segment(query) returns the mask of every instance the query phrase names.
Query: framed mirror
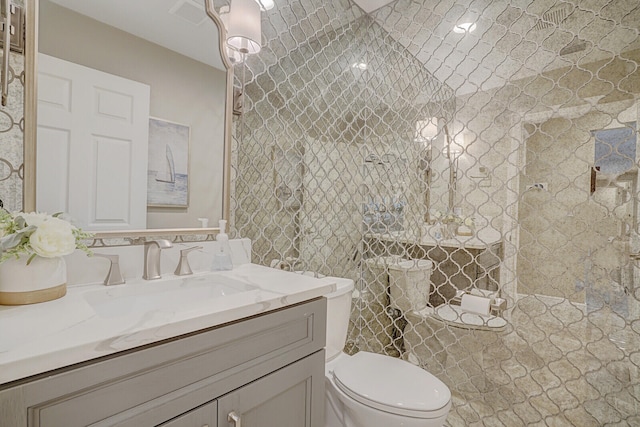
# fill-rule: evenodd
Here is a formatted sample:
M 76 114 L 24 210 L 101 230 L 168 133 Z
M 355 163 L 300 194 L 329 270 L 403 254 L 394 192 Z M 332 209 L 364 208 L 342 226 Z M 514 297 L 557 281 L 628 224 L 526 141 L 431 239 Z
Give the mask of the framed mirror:
M 113 0 L 106 2 L 88 2 L 84 0 L 27 0 L 27 5 L 39 8 L 33 18 L 33 80 L 38 83 L 25 102 L 25 168 L 24 211 L 68 212 L 82 229 L 96 233 L 97 237 L 138 237 L 148 235 L 211 234 L 217 230 L 218 219 L 229 219 L 230 158 L 232 69 L 224 49 L 224 29 L 211 0 Z

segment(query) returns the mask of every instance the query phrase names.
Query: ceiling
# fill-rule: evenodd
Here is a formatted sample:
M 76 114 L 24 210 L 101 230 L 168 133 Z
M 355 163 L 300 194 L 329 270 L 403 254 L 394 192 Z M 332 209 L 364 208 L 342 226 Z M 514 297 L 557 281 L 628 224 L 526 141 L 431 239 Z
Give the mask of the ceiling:
M 370 13 L 396 0 L 353 0 L 353 2 L 357 4 L 365 13 Z
M 395 40 L 403 46 L 439 80 L 461 95 L 504 86 L 506 82 L 529 77 L 560 68 L 593 62 L 617 55 L 624 51 L 640 48 L 640 6 L 636 0 L 473 0 L 350 0 L 369 14 Z M 208 46 L 218 46 L 218 31 L 206 17 L 203 6 L 204 0 L 121 0 L 99 1 L 75 0 L 50 0 L 61 5 L 220 69 L 224 68 L 217 49 L 201 49 L 205 40 Z M 275 8 L 267 12 L 277 17 L 282 13 L 289 17 L 291 0 L 276 0 Z M 470 33 L 458 34 L 452 29 L 462 22 L 476 22 L 476 30 Z M 284 26 L 291 26 L 291 20 L 275 19 Z M 182 10 L 189 19 L 176 15 L 173 10 Z M 223 2 L 215 0 L 217 7 Z M 275 31 L 288 31 L 287 27 Z
M 76 0 L 49 0 L 57 4 L 134 35 L 172 50 L 221 70 L 225 70 L 218 48 L 219 38 L 217 26 L 206 14 L 204 8 L 204 0 L 118 0 L 98 1 Z
M 393 38 L 406 48 L 437 78 L 451 87 L 459 95 L 501 87 L 507 82 L 536 75 L 564 67 L 594 62 L 640 47 L 640 3 L 636 0 L 613 0 L 608 2 L 600 0 L 399 0 L 377 10 L 372 16 Z M 453 27 L 462 22 L 474 22 L 478 26 L 474 32 L 463 34 L 453 32 Z

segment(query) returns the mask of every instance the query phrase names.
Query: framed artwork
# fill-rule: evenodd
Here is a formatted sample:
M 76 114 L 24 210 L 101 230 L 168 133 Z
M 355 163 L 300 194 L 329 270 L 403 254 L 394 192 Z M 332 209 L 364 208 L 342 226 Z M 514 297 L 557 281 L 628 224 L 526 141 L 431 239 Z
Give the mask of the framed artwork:
M 147 200 L 147 205 L 154 207 L 188 207 L 189 201 L 189 161 L 190 127 L 186 125 L 176 123 L 156 118 L 149 118 L 149 126 Z
M 619 175 L 631 170 L 636 166 L 636 122 L 629 123 L 624 123 L 624 127 L 605 129 L 592 131 L 592 134 L 595 138 L 595 166 L 599 172 L 609 175 Z
M 593 131 L 591 133 L 595 139 L 595 164 L 591 169 L 591 177 L 590 194 L 594 194 L 600 184 L 598 184 L 598 175 L 602 174 L 609 178 L 604 181 L 608 181 L 612 180 L 616 182 L 624 181 L 629 172 L 635 174 L 636 169 L 637 145 L 636 130 L 637 122 L 630 122 L 628 123 L 623 123 L 624 127 L 611 128 Z M 634 186 L 637 178 L 633 178 Z M 605 183 L 605 187 L 610 185 Z

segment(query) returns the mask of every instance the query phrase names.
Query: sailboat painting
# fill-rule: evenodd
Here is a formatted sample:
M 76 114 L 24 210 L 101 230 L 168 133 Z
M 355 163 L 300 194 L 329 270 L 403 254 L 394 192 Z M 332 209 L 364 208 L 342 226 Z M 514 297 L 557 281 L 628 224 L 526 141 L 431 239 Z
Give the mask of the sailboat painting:
M 188 207 L 189 197 L 189 150 L 190 130 L 189 126 L 155 118 L 149 118 L 149 151 L 147 189 L 147 205 L 155 207 Z

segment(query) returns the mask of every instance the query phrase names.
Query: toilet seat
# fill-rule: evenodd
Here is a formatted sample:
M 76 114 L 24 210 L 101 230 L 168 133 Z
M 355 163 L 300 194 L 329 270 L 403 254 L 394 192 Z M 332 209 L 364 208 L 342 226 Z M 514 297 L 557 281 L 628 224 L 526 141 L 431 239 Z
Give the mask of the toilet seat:
M 451 393 L 447 386 L 434 376 L 420 368 L 407 362 L 387 356 L 366 352 L 360 352 L 350 357 L 347 357 L 334 367 L 333 372 L 335 383 L 345 394 L 364 405 L 393 414 L 424 419 L 437 418 L 447 414 L 450 407 Z

